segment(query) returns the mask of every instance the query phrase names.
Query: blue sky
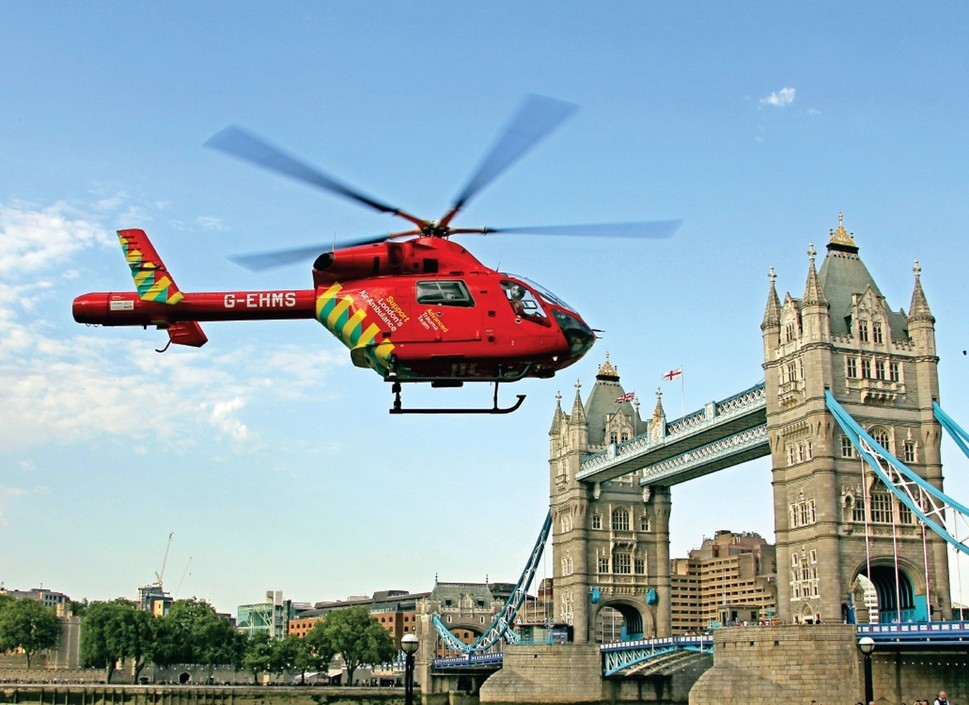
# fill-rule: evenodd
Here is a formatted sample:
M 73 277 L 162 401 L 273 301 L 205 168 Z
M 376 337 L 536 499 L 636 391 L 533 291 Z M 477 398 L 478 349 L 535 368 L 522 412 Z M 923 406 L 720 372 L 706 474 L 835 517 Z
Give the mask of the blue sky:
M 578 379 L 587 393 L 606 352 L 649 412 L 662 371 L 683 366 L 685 384 L 664 389 L 670 418 L 762 380 L 760 326 L 773 265 L 780 294 L 803 292 L 809 242 L 821 250 L 840 213 L 892 309 L 909 308 L 915 258 L 937 323 L 942 406 L 963 425 L 969 424 L 969 331 L 965 317 L 969 58 L 964 39 L 969 7 L 959 3 L 368 2 L 38 3 L 0 1 L 0 579 L 10 588 L 45 586 L 81 598 L 132 597 L 160 568 L 168 534 L 175 532 L 164 581 L 177 597 L 200 596 L 229 612 L 273 589 L 301 601 L 336 599 L 391 587 L 426 591 L 435 581 L 516 580 L 543 520 L 548 504 L 547 434 L 558 391 L 570 406 Z M 527 393 L 524 408 L 508 417 L 392 417 L 389 388 L 374 374 L 352 367 L 344 347 L 313 321 L 207 324 L 208 345 L 156 354 L 164 332 L 81 327 L 71 320 L 70 300 L 87 291 L 127 291 L 132 285 L 113 231 L 132 226 L 146 229 L 183 291 L 310 287 L 309 262 L 255 275 L 229 262 L 229 255 L 387 231 L 396 224 L 378 214 L 251 167 L 201 145 L 226 125 L 239 124 L 382 199 L 429 218 L 441 216 L 495 135 L 528 92 L 577 103 L 575 116 L 473 201 L 456 225 L 497 226 L 683 218 L 683 226 L 671 240 L 634 242 L 503 236 L 462 240 L 486 264 L 526 275 L 561 295 L 604 335 L 583 361 L 552 380 L 525 382 L 505 394 Z M 672 554 L 681 555 L 718 529 L 751 530 L 772 538 L 770 475 L 766 459 L 674 489 Z M 489 403 L 490 389 L 407 392 L 413 405 Z M 946 446 L 946 490 L 964 503 L 969 497 L 966 462 Z M 969 602 L 968 565 L 961 571 Z

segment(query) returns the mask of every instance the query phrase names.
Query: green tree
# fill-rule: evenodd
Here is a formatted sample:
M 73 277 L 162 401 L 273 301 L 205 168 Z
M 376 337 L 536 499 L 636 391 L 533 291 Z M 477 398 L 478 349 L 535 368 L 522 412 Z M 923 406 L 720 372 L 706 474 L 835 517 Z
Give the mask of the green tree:
M 268 673 L 272 667 L 273 651 L 272 637 L 267 632 L 259 632 L 254 634 L 247 639 L 242 660 L 243 667 L 252 674 L 254 683 L 258 683 L 258 676 L 262 673 Z
M 9 651 L 19 648 L 24 652 L 28 669 L 30 668 L 33 655 L 42 650 L 56 647 L 60 633 L 60 621 L 52 609 L 33 599 L 7 599 L 0 602 L 0 651 Z
M 274 640 L 270 665 L 270 673 L 280 675 L 287 671 L 297 671 L 301 658 L 300 654 L 305 648 L 305 646 L 300 638 L 293 635 L 288 635 L 281 640 Z
M 150 613 L 140 610 L 130 601 L 119 598 L 110 602 L 93 602 L 85 609 L 81 627 L 81 640 L 80 647 L 81 657 L 86 665 L 105 669 L 105 682 L 110 683 L 117 664 L 131 658 L 133 664 L 133 681 L 137 682 L 141 672 L 150 659 L 154 649 L 156 629 L 156 620 Z
M 297 667 L 305 683 L 305 672 L 312 671 L 326 673 L 335 654 L 322 627 L 322 622 L 317 622 L 311 630 L 302 638 L 303 646 L 300 652 Z
M 238 649 L 236 633 L 229 622 L 218 614 L 208 602 L 193 599 L 175 601 L 167 614 L 159 622 L 153 657 L 154 661 L 160 665 L 187 664 L 207 665 L 210 677 L 215 666 L 224 664 L 239 665 Z
M 227 619 L 218 615 L 212 607 L 208 605 L 209 609 L 199 611 L 191 625 L 190 638 L 194 646 L 194 662 L 207 667 L 208 673 L 208 680 L 211 681 L 214 668 L 221 665 L 238 665 L 237 637 L 238 633 Z
M 346 666 L 348 683 L 352 685 L 354 672 L 360 665 L 373 665 L 389 661 L 393 658 L 396 652 L 393 640 L 384 628 L 371 616 L 365 607 L 356 606 L 330 612 L 318 626 L 322 631 L 321 638 L 333 652 L 341 654 Z

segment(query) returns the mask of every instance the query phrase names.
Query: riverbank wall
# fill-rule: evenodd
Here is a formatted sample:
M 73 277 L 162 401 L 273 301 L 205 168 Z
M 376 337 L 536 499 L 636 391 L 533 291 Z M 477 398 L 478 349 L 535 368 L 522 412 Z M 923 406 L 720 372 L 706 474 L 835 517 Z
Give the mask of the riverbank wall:
M 405 705 L 405 694 L 403 688 L 382 687 L 288 686 L 176 686 L 136 685 L 116 686 L 108 685 L 47 683 L 43 684 L 1 683 L 0 688 L 0 705 Z M 415 701 L 420 702 L 420 694 L 415 692 Z

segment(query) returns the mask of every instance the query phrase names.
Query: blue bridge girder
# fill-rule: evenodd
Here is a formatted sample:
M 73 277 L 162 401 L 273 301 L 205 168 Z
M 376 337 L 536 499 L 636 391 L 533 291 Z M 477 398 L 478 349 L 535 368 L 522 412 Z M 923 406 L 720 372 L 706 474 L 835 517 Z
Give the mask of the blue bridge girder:
M 710 402 L 702 409 L 670 422 L 658 434 L 655 430 L 618 444 L 612 444 L 604 450 L 582 460 L 576 479 L 587 483 L 604 482 L 640 470 L 645 470 L 641 484 L 673 485 L 768 455 L 769 449 L 766 425 L 766 392 L 764 383 L 760 383 L 718 402 Z
M 711 654 L 713 649 L 713 637 L 709 633 L 704 635 L 671 637 L 603 644 L 600 648 L 603 666 L 602 671 L 604 678 L 619 675 L 648 675 L 664 671 L 673 671 L 685 668 L 696 660 L 696 656 Z
M 859 455 L 872 470 L 884 486 L 926 526 L 963 554 L 969 555 L 969 539 L 959 536 L 958 527 L 969 528 L 969 508 L 949 496 L 922 478 L 871 437 L 834 398 L 830 391 L 826 389 L 825 396 L 827 408 L 850 440 Z M 935 404 L 934 414 L 944 428 L 954 435 L 964 452 L 969 451 L 963 442 L 967 437 L 965 432 L 960 428 Z M 955 532 L 950 531 L 949 525 L 953 526 Z
M 450 631 L 438 615 L 432 615 L 432 622 L 439 636 L 449 649 L 457 653 L 468 654 L 484 654 L 500 646 L 502 642 L 519 643 L 519 637 L 512 627 L 520 609 L 527 599 L 530 585 L 537 569 L 552 527 L 552 515 L 550 511 L 547 515 L 528 561 L 515 587 L 502 609 L 482 635 L 472 644 L 465 644 Z
M 503 659 L 501 651 L 491 653 L 468 653 L 460 656 L 434 659 L 432 666 L 434 671 L 443 672 L 474 671 L 478 672 L 485 671 L 493 671 L 501 668 Z

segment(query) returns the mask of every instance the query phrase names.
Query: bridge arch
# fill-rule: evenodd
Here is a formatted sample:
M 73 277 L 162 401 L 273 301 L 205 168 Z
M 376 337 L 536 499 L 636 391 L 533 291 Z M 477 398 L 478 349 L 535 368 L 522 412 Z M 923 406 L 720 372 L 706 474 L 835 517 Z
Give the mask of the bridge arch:
M 656 626 L 654 616 L 649 608 L 640 601 L 627 598 L 615 598 L 604 601 L 598 605 L 593 614 L 593 633 L 598 640 L 604 642 L 634 640 L 656 636 Z M 620 628 L 617 635 L 615 628 L 617 622 Z
M 924 621 L 928 618 L 927 585 L 924 574 L 924 567 L 916 565 L 912 561 L 902 558 L 895 562 L 889 555 L 871 559 L 869 575 L 869 564 L 865 561 L 855 569 L 852 578 L 852 585 L 856 580 L 860 585 L 870 584 L 872 605 L 877 611 L 879 623 L 918 621 Z

